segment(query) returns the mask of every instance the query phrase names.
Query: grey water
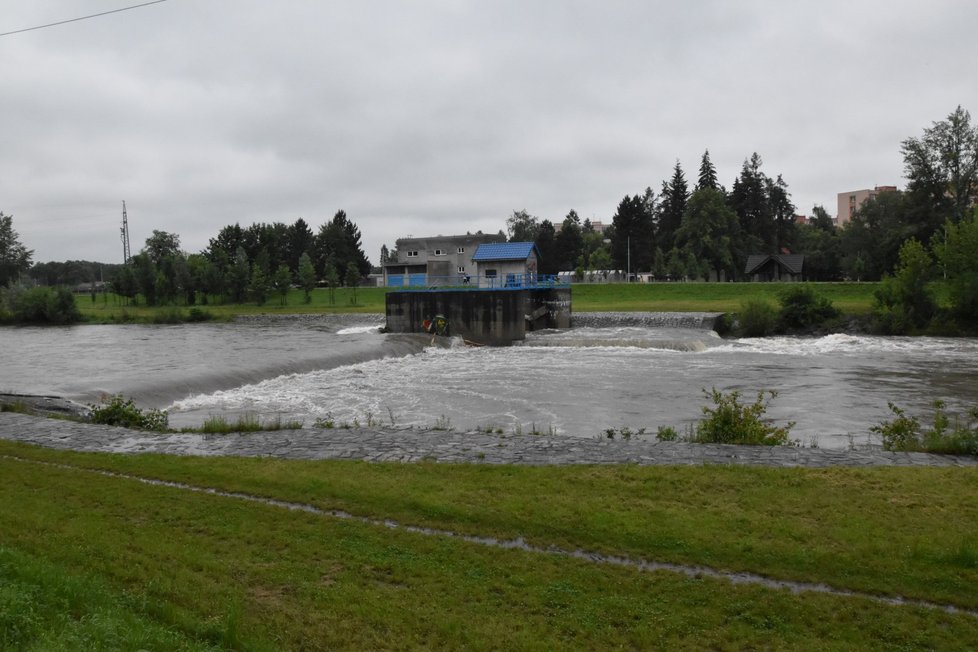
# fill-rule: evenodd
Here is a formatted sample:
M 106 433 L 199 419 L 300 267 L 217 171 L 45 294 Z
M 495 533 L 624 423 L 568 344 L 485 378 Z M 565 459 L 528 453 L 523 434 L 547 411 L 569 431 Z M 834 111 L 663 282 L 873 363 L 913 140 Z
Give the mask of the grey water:
M 238 320 L 232 323 L 167 326 L 91 325 L 57 328 L 8 328 L 0 330 L 0 392 L 60 395 L 84 403 L 95 403 L 103 393 L 132 396 L 140 405 L 167 409 L 173 426 L 199 425 L 212 414 L 232 417 L 243 414 L 302 421 L 309 427 L 319 418 L 345 424 L 500 429 L 506 432 L 555 432 L 572 436 L 597 437 L 609 428 L 654 431 L 661 425 L 682 430 L 700 418 L 708 401 L 703 390 L 739 391 L 750 401 L 762 390 L 777 390 L 767 415 L 777 422 L 795 421 L 792 438 L 805 445 L 837 448 L 874 443 L 868 428 L 889 416 L 888 401 L 925 416 L 933 399 L 946 399 L 951 410 L 962 411 L 978 402 L 978 339 L 873 337 L 849 335 L 724 339 L 697 324 L 670 326 L 655 320 L 589 318 L 588 324 L 570 330 L 532 333 L 520 347 L 471 348 L 456 340 L 380 333 L 383 316 L 341 315 Z

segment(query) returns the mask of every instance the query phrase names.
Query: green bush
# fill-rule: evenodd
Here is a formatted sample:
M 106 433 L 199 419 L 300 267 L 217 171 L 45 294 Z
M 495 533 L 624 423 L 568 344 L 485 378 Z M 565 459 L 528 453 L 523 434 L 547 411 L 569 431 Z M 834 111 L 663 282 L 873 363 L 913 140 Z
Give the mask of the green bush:
M 952 420 L 945 411 L 946 405 L 944 401 L 938 400 L 933 403 L 934 411 L 932 427 L 925 430 L 917 417 L 908 414 L 902 409 L 892 403 L 888 403 L 889 408 L 895 417 L 870 428 L 871 432 L 881 435 L 884 450 L 910 452 L 924 452 L 961 455 L 978 455 L 978 406 L 971 408 L 965 421 L 956 415 Z
M 124 399 L 120 394 L 109 397 L 105 397 L 100 404 L 91 406 L 90 420 L 94 423 L 161 432 L 165 432 L 168 428 L 168 414 L 164 411 L 153 409 L 144 411 L 137 407 L 132 399 Z
M 838 317 L 840 313 L 826 297 L 819 295 L 810 285 L 800 284 L 788 289 L 781 293 L 779 297 L 781 308 L 778 319 L 782 328 L 790 330 L 808 329 L 820 326 L 827 320 Z
M 66 288 L 35 287 L 31 288 L 16 287 L 9 290 L 6 298 L 11 318 L 16 322 L 22 323 L 63 325 L 81 322 L 81 315 L 76 305 L 72 292 Z
M 773 332 L 777 317 L 775 309 L 766 301 L 758 299 L 750 299 L 742 304 L 738 317 L 741 334 L 746 337 L 763 337 Z
M 791 444 L 788 435 L 795 422 L 789 422 L 785 427 L 778 427 L 762 420 L 767 408 L 768 402 L 764 399 L 765 392 L 760 391 L 754 404 L 746 405 L 739 403 L 740 394 L 736 390 L 726 395 L 714 388 L 709 392 L 703 390 L 704 394 L 713 401 L 714 407 L 703 406 L 704 419 L 697 425 L 693 441 L 699 443 L 711 443 L 753 445 L 787 445 Z M 768 391 L 771 400 L 778 395 L 775 391 Z
M 899 261 L 895 268 L 893 276 L 885 277 L 875 293 L 875 304 L 874 313 L 881 331 L 888 334 L 902 334 L 924 327 L 935 314 L 937 307 L 929 283 L 933 273 L 933 262 L 924 245 L 912 238 L 904 243 L 899 252 Z

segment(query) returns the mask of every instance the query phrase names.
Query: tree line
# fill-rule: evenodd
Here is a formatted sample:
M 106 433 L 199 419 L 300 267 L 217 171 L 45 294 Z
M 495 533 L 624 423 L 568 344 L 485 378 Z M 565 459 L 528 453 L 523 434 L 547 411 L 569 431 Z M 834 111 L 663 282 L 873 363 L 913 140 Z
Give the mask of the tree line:
M 370 263 L 362 249 L 360 229 L 340 210 L 316 232 L 301 218 L 289 225 L 282 223 L 256 223 L 246 227 L 236 224 L 223 227 L 202 252 L 195 254 L 182 253 L 178 234 L 154 230 L 141 251 L 117 271 L 112 281 L 113 291 L 135 302 L 141 296 L 148 305 L 182 303 L 189 304 L 225 301 L 235 303 L 254 301 L 260 305 L 277 295 L 283 303 L 290 288 L 297 286 L 304 290 L 306 302 L 321 279 L 331 291 L 342 284 L 354 287 L 370 272 Z
M 649 273 L 658 279 L 744 280 L 747 257 L 753 254 L 799 253 L 805 255 L 804 276 L 810 281 L 879 280 L 898 265 L 900 247 L 911 238 L 929 246 L 946 237 L 952 225 L 959 224 L 973 214 L 978 187 L 978 128 L 971 125 L 969 112 L 959 107 L 944 120 L 935 123 L 918 138 L 910 137 L 901 143 L 907 187 L 903 191 L 881 192 L 861 205 L 848 223 L 839 228 L 822 205 L 813 206 L 809 219 L 797 222 L 788 186 L 780 173 L 772 178 L 763 169 L 762 157 L 756 153 L 745 159 L 729 190 L 720 184 L 708 149 L 703 153 L 692 189 L 678 160 L 669 179 L 662 182 L 658 194 L 650 188 L 620 200 L 609 227 L 599 234 L 572 209 L 560 224 L 534 217 L 524 210 L 516 211 L 506 221 L 510 241 L 535 241 L 541 254 L 540 273 L 613 269 Z

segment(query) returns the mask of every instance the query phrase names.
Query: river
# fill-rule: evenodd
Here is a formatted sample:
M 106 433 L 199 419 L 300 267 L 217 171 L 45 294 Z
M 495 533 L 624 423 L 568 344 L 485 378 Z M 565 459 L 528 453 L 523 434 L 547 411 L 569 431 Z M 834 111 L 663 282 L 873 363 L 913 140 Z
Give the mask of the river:
M 596 437 L 609 428 L 654 431 L 661 425 L 681 431 L 701 417 L 707 389 L 738 390 L 750 401 L 762 390 L 777 390 L 767 415 L 778 422 L 795 421 L 791 437 L 803 445 L 837 448 L 873 443 L 868 428 L 889 416 L 888 401 L 925 415 L 934 399 L 946 399 L 951 410 L 962 411 L 978 402 L 978 339 L 851 336 L 722 339 L 708 329 L 640 325 L 613 315 L 585 320 L 592 325 L 564 331 L 532 333 L 520 347 L 472 348 L 450 339 L 432 342 L 430 337 L 379 333 L 383 316 L 344 315 L 244 319 L 231 323 L 164 326 L 88 325 L 57 328 L 0 328 L 0 392 L 58 395 L 83 403 L 95 403 L 106 393 L 133 397 L 139 405 L 167 409 L 172 427 L 199 425 L 209 416 L 254 414 L 265 419 L 299 420 L 309 427 L 318 419 L 347 424 L 496 429 Z

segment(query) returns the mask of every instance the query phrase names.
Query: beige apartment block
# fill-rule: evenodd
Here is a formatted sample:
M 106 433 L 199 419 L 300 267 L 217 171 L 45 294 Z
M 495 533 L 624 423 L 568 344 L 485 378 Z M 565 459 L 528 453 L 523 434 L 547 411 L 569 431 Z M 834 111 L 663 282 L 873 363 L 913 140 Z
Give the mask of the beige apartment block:
M 889 192 L 897 190 L 896 186 L 877 186 L 873 189 L 865 189 L 848 192 L 840 193 L 838 195 L 836 226 L 841 227 L 848 223 L 852 218 L 855 212 L 867 201 L 876 197 L 882 192 Z

